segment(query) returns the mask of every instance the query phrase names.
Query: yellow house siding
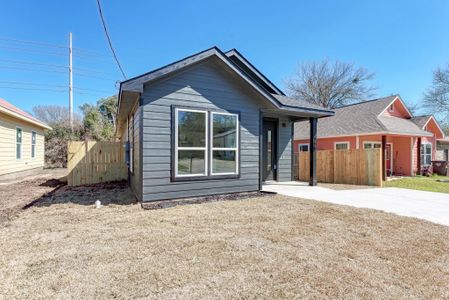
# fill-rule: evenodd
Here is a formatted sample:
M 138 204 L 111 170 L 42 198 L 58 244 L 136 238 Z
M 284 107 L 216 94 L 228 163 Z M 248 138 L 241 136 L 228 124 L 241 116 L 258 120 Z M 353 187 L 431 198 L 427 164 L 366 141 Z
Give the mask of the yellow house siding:
M 43 129 L 13 117 L 0 113 L 0 175 L 10 174 L 15 172 L 28 170 L 45 166 L 44 165 L 44 133 Z M 16 128 L 18 127 L 22 129 L 22 155 L 21 159 L 16 159 Z M 31 158 L 31 147 L 32 131 L 36 132 L 36 154 L 35 158 Z

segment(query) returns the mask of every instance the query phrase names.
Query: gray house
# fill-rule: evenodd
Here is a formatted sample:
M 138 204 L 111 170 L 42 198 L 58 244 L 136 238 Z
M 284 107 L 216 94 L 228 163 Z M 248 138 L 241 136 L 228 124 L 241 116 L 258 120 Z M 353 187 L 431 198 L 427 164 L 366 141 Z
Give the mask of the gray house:
M 120 83 L 117 137 L 127 146 L 130 185 L 137 198 L 142 202 L 260 190 L 264 181 L 292 181 L 293 156 L 293 122 L 308 119 L 311 123 L 311 135 L 316 137 L 316 126 L 318 118 L 331 116 L 334 112 L 289 98 L 236 50 L 224 52 L 214 47 L 163 67 Z M 315 151 L 311 151 L 311 173 L 315 174 Z M 316 176 L 312 176 L 311 184 L 316 184 Z M 316 139 L 311 138 L 311 150 Z

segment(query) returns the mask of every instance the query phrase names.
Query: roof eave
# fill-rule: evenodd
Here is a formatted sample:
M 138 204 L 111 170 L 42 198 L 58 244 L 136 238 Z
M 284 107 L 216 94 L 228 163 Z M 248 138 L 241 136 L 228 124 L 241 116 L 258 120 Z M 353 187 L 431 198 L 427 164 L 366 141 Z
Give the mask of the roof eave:
M 155 70 L 122 82 L 120 84 L 121 91 L 143 92 L 143 85 L 159 78 L 165 76 L 206 59 L 215 55 L 250 85 L 259 93 L 267 99 L 273 105 L 279 109 L 282 105 L 277 99 L 248 77 L 245 73 L 235 66 L 225 54 L 220 50 L 216 46 L 178 61 Z
M 51 130 L 52 128 L 48 125 L 44 123 L 39 122 L 21 115 L 3 107 L 0 107 L 0 112 L 21 120 L 32 124 L 36 126 L 44 129 Z
M 264 82 L 274 90 L 280 94 L 281 95 L 285 96 L 285 93 L 272 82 L 250 62 L 236 49 L 235 48 L 225 52 L 225 56 L 233 55 L 237 57 L 240 61 L 254 73 Z

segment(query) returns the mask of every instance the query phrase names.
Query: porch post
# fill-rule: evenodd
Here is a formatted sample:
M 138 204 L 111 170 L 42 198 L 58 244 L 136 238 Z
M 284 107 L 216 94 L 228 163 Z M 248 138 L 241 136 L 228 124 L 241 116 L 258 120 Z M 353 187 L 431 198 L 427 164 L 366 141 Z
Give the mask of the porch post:
M 381 144 L 382 150 L 382 180 L 385 181 L 386 179 L 386 137 L 384 134 L 382 137 L 382 146 Z
M 417 169 L 418 167 L 417 173 L 418 175 L 422 175 L 421 168 L 421 163 L 422 165 L 421 158 L 421 146 L 422 142 L 421 137 L 418 137 L 417 144 Z
M 309 185 L 312 186 L 317 186 L 316 159 L 317 155 L 316 154 L 317 132 L 317 123 L 318 119 L 316 118 L 311 118 L 309 119 L 310 123 L 310 143 L 309 147 L 310 161 L 310 174 Z

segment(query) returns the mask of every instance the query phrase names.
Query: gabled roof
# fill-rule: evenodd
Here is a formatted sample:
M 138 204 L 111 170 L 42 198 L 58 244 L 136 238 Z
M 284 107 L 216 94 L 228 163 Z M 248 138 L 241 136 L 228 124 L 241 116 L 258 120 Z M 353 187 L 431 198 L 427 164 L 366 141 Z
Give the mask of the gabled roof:
M 282 95 L 272 94 L 276 99 L 284 105 L 287 106 L 293 106 L 291 107 L 298 106 L 303 107 L 311 109 L 320 110 L 324 110 L 324 108 L 320 106 L 313 104 L 303 100 L 289 97 Z
M 143 86 L 144 84 L 181 70 L 192 65 L 213 57 L 215 57 L 219 59 L 247 84 L 267 100 L 272 105 L 275 110 L 278 110 L 283 113 L 287 113 L 289 112 L 299 114 L 304 113 L 308 113 L 312 116 L 319 117 L 329 116 L 333 115 L 333 111 L 320 108 L 312 108 L 300 105 L 298 102 L 287 105 L 276 97 L 276 94 L 271 93 L 263 86 L 246 72 L 217 47 L 213 47 L 211 48 L 190 56 L 160 68 L 125 81 L 121 82 L 119 96 L 119 113 L 120 111 L 120 104 L 122 92 L 135 92 L 139 93 L 143 92 Z M 256 69 L 252 67 L 256 75 L 265 78 L 267 83 L 271 83 Z M 229 52 L 230 56 L 238 54 L 234 49 L 234 52 Z M 241 54 L 238 55 L 243 59 L 240 61 L 246 61 Z
M 328 137 L 349 136 L 378 133 L 389 134 L 399 134 L 419 136 L 432 136 L 429 132 L 424 131 L 415 124 L 411 120 L 397 117 L 384 115 L 381 113 L 396 99 L 400 99 L 398 95 L 394 95 L 386 97 L 375 99 L 363 102 L 342 107 L 335 110 L 335 116 L 328 118 L 321 119 L 318 123 L 318 137 Z M 295 139 L 309 139 L 309 126 L 308 122 L 299 122 L 295 124 Z
M 424 115 L 422 116 L 418 116 L 411 118 L 411 121 L 416 124 L 419 128 L 424 129 L 425 125 L 426 125 L 432 116 L 430 115 Z
M 240 68 L 252 78 L 260 84 L 268 91 L 273 94 L 281 95 L 285 95 L 281 90 L 266 77 L 243 56 L 235 49 L 230 50 L 225 53 L 231 60 L 235 64 Z
M 52 128 L 43 122 L 37 119 L 30 114 L 18 108 L 5 100 L 1 98 L 0 99 L 0 112 L 4 113 L 11 116 L 32 124 L 45 129 L 50 129 Z
M 433 115 L 426 115 L 422 116 L 417 116 L 410 119 L 422 129 L 425 130 L 425 128 L 430 121 L 432 121 L 435 123 L 443 138 L 445 137 L 445 133 L 442 129 L 439 123 L 434 117 Z

